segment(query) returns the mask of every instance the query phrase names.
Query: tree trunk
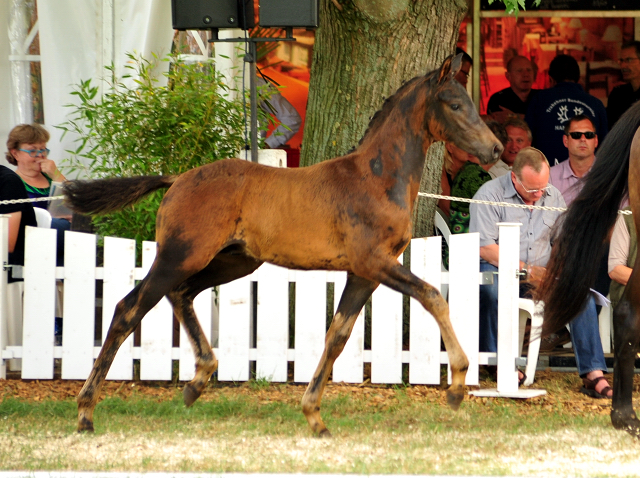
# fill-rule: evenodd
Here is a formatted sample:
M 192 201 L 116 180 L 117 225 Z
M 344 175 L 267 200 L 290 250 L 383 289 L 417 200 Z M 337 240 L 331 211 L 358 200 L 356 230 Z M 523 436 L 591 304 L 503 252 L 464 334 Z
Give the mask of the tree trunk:
M 320 0 L 320 26 L 316 33 L 304 138 L 300 165 L 305 166 L 345 154 L 357 145 L 374 113 L 381 107 L 385 98 L 393 94 L 403 82 L 438 67 L 446 57 L 454 52 L 460 23 L 467 9 L 466 0 Z M 439 192 L 442 163 L 442 147 L 438 153 L 430 152 L 421 187 L 425 186 L 425 192 Z M 415 203 L 420 205 L 419 211 L 414 214 L 414 224 L 420 225 L 415 235 L 432 235 L 435 200 L 423 199 Z

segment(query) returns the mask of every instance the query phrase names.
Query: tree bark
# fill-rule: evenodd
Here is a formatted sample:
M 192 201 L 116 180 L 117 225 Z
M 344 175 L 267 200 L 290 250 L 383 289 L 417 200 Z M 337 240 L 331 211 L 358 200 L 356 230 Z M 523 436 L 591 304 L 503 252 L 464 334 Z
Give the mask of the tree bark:
M 385 97 L 392 95 L 405 81 L 438 67 L 446 57 L 454 52 L 460 24 L 467 9 L 467 0 L 320 0 L 320 26 L 316 33 L 304 138 L 301 155 L 301 166 L 308 166 L 324 160 L 343 155 L 356 146 L 364 133 L 372 116 L 382 105 Z M 439 192 L 442 163 L 442 147 L 438 152 L 430 151 L 421 187 L 427 192 Z M 432 235 L 435 200 L 423 199 L 417 202 L 419 209 L 414 215 L 414 224 L 419 225 L 416 235 Z

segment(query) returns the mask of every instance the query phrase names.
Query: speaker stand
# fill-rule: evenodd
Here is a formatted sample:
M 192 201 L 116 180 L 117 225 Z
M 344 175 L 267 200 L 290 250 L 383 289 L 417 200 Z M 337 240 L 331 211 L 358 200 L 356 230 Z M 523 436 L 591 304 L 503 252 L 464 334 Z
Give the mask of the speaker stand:
M 250 137 L 251 147 L 251 161 L 258 163 L 257 131 L 258 133 L 257 122 L 257 68 L 256 64 L 257 56 L 257 43 L 267 42 L 288 41 L 295 41 L 292 27 L 288 27 L 284 29 L 285 31 L 285 37 L 274 37 L 268 38 L 250 37 L 246 38 L 238 37 L 234 38 L 220 39 L 218 33 L 218 28 L 211 28 L 211 38 L 207 41 L 211 43 L 220 42 L 249 43 L 249 52 L 245 55 L 244 61 L 250 63 L 250 125 L 251 133 Z

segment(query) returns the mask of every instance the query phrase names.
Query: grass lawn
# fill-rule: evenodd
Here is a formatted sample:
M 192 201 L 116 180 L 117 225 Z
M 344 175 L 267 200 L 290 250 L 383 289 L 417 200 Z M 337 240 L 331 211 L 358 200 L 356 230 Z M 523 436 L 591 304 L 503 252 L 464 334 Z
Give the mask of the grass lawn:
M 330 439 L 313 438 L 299 407 L 305 386 L 256 382 L 239 385 L 211 384 L 197 403 L 189 410 L 182 405 L 180 385 L 148 384 L 141 382 L 108 382 L 95 414 L 96 434 L 76 434 L 76 407 L 74 399 L 82 382 L 0 380 L 0 468 L 7 470 L 75 470 L 116 471 L 349 473 L 562 476 L 638 476 L 640 472 L 640 443 L 625 433 L 614 430 L 609 421 L 609 401 L 591 399 L 578 393 L 580 383 L 576 374 L 540 372 L 533 388 L 546 388 L 548 395 L 528 400 L 515 400 L 467 397 L 457 413 L 447 408 L 444 392 L 438 387 L 329 384 L 323 400 L 323 417 L 334 436 Z M 496 387 L 494 383 L 482 382 L 482 388 Z

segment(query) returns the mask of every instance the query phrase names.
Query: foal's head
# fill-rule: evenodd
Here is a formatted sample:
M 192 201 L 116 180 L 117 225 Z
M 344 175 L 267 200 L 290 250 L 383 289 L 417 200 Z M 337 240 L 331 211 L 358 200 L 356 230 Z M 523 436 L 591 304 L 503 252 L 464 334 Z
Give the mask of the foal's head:
M 447 58 L 439 70 L 434 70 L 425 79 L 431 87 L 429 93 L 431 97 L 427 104 L 427 109 L 425 117 L 425 127 L 432 137 L 436 140 L 451 142 L 468 153 L 478 157 L 483 164 L 496 161 L 502 152 L 503 146 L 479 116 L 473 103 L 467 92 L 454 77 L 460 69 L 462 62 L 462 54 L 451 56 Z

